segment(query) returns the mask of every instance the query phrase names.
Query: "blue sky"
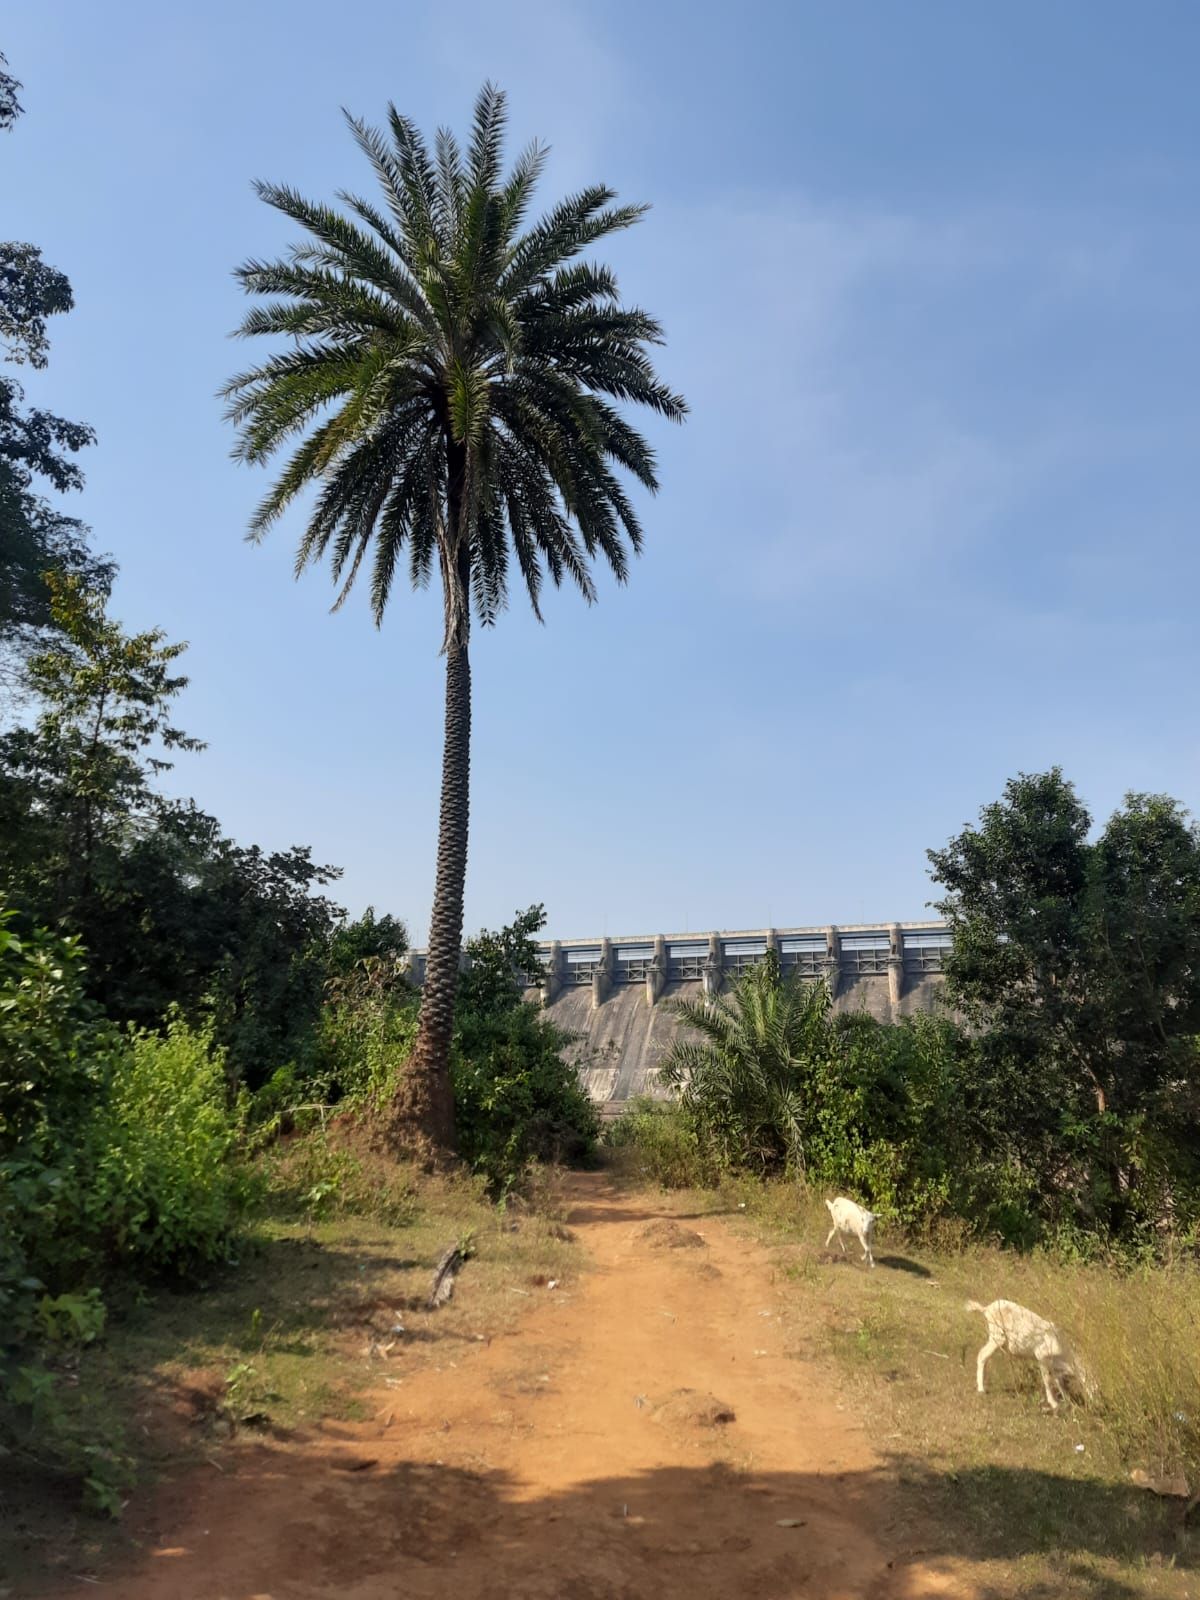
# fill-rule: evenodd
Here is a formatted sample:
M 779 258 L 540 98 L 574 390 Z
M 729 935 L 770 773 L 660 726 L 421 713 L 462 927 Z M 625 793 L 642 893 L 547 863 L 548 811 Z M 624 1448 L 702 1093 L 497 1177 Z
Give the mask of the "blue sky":
M 337 108 L 380 119 L 389 98 L 427 127 L 466 124 L 478 84 L 490 76 L 510 93 L 514 147 L 536 133 L 554 147 L 542 199 L 598 178 L 654 210 L 607 251 L 626 293 L 666 323 L 662 370 L 694 407 L 686 428 L 652 427 L 664 489 L 646 510 L 647 549 L 624 590 L 603 579 L 598 606 L 552 594 L 542 629 L 518 606 L 475 642 L 476 728 L 467 926 L 495 925 L 538 898 L 561 936 L 920 917 L 931 894 L 923 851 L 956 831 L 1017 772 L 1061 763 L 1099 817 L 1132 788 L 1200 802 L 1198 719 L 1200 244 L 1199 12 L 1188 3 L 830 4 L 377 4 L 48 4 L 11 12 L 2 42 L 28 111 L 0 148 L 5 235 L 35 241 L 73 280 L 78 308 L 55 326 L 51 367 L 30 393 L 100 432 L 72 505 L 122 563 L 114 610 L 130 627 L 157 624 L 190 644 L 182 724 L 210 744 L 173 776 L 244 842 L 304 843 L 345 869 L 340 898 L 402 914 L 423 937 L 432 890 L 442 691 L 437 600 L 401 592 L 378 633 L 360 596 L 332 617 L 327 575 L 290 579 L 295 522 L 255 550 L 241 536 L 263 481 L 233 461 L 215 390 L 248 353 L 226 339 L 244 307 L 230 269 L 291 235 L 249 191 L 252 177 L 286 181 L 317 198 L 369 183 Z

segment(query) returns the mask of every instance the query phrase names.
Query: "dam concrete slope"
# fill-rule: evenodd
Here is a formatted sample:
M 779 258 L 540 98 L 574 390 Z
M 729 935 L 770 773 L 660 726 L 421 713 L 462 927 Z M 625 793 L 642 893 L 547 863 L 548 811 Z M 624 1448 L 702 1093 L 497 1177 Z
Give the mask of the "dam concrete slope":
M 938 1008 L 951 936 L 945 922 L 921 921 L 676 934 L 547 941 L 540 944 L 538 970 L 522 976 L 528 1000 L 541 1003 L 552 1021 L 572 1037 L 568 1053 L 589 1095 L 606 1114 L 616 1114 L 630 1100 L 643 1094 L 664 1095 L 656 1070 L 678 1035 L 680 1024 L 673 1001 L 715 995 L 772 951 L 785 975 L 828 984 L 837 1012 L 865 1012 L 885 1023 Z M 424 952 L 410 953 L 410 977 L 419 985 L 424 979 Z
M 561 994 L 544 1007 L 548 1018 L 574 1038 L 564 1053 L 575 1065 L 588 1095 L 606 1115 L 618 1114 L 629 1100 L 644 1095 L 663 1098 L 667 1092 L 658 1084 L 656 1069 L 678 1035 L 681 1025 L 670 1001 L 703 996 L 702 983 L 669 984 L 656 1002 L 648 1003 L 642 984 L 615 988 L 610 997 L 595 1006 L 590 989 L 573 988 Z M 834 1002 L 834 1012 L 865 1012 L 886 1023 L 938 1008 L 942 978 L 924 974 L 892 1004 L 886 977 L 860 977 L 840 991 Z M 529 998 L 537 1000 L 537 990 L 528 990 Z

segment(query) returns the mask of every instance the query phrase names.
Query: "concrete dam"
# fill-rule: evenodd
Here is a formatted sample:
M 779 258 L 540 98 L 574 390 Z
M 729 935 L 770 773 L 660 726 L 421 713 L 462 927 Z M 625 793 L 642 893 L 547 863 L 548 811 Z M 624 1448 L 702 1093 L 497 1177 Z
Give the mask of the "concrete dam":
M 656 1069 L 681 1026 L 670 1000 L 718 994 L 724 984 L 774 951 L 784 972 L 828 983 L 836 1011 L 864 1011 L 885 1022 L 936 1008 L 951 936 L 944 922 L 932 921 L 547 941 L 540 944 L 541 969 L 524 976 L 527 998 L 543 1005 L 550 1020 L 574 1038 L 566 1054 L 575 1064 L 590 1097 L 606 1115 L 618 1114 L 629 1100 L 643 1094 L 660 1095 Z M 424 952 L 411 953 L 410 974 L 419 985 L 424 975 Z

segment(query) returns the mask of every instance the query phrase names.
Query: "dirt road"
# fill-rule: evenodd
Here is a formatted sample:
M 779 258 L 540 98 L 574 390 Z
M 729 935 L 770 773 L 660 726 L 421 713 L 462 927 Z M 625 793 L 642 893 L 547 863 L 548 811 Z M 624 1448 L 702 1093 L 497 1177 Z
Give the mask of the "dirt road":
M 455 1364 L 380 1386 L 368 1424 L 328 1426 L 291 1446 L 241 1446 L 223 1459 L 224 1472 L 204 1467 L 160 1488 L 137 1518 L 148 1545 L 140 1568 L 98 1589 L 132 1600 L 421 1600 L 453 1596 L 455 1600 L 740 1600 L 840 1600 L 866 1596 L 902 1600 L 970 1592 L 921 1562 L 919 1533 L 897 1522 L 883 1465 L 816 1365 L 788 1356 L 767 1254 L 716 1217 L 680 1218 L 670 1202 L 620 1191 L 602 1174 L 573 1179 L 570 1225 L 593 1266 L 562 1288 L 536 1290 L 516 1333 L 454 1353 Z M 673 1249 L 642 1235 L 666 1216 L 703 1242 Z

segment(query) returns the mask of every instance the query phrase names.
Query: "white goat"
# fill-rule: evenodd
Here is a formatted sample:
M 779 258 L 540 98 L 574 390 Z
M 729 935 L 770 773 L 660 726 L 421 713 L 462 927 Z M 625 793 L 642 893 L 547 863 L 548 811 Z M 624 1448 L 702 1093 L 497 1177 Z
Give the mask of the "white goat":
M 975 1301 L 967 1301 L 964 1308 L 984 1315 L 989 1338 L 977 1357 L 977 1390 L 984 1394 L 984 1370 L 987 1362 L 996 1351 L 1001 1349 L 1015 1356 L 1027 1356 L 1037 1361 L 1047 1401 L 1052 1410 L 1057 1410 L 1059 1401 L 1067 1392 L 1065 1380 L 1074 1380 L 1086 1398 L 1094 1398 L 1095 1386 L 1086 1369 L 1073 1352 L 1065 1335 L 1052 1323 L 1014 1302 L 998 1299 L 985 1306 Z
M 850 1199 L 839 1197 L 825 1202 L 830 1214 L 833 1225 L 825 1242 L 826 1250 L 836 1236 L 843 1255 L 846 1251 L 843 1235 L 847 1235 L 858 1240 L 864 1252 L 864 1258 L 872 1270 L 875 1265 L 872 1249 L 876 1216 Z

